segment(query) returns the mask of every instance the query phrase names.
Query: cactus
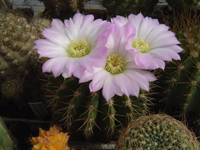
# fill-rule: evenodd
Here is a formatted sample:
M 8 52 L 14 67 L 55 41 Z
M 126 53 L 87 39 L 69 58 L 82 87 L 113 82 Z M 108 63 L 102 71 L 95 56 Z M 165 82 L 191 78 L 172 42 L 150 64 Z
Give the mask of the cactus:
M 185 15 L 181 15 L 183 16 L 177 21 L 181 24 L 175 24 L 178 26 L 174 26 L 173 30 L 175 30 L 178 39 L 181 43 L 183 50 L 180 54 L 181 58 L 181 61 L 175 61 L 171 63 L 167 63 L 166 68 L 158 82 L 160 82 L 160 87 L 162 87 L 162 91 L 165 95 L 163 99 L 164 100 L 167 112 L 181 117 L 182 121 L 186 121 L 189 119 L 193 118 L 193 121 L 196 121 L 200 119 L 200 105 L 199 101 L 200 87 L 199 88 L 200 82 L 200 61 L 199 57 L 200 47 L 200 37 L 199 35 L 200 31 L 200 27 L 198 21 L 198 17 L 193 17 L 188 20 Z
M 0 68 L 0 83 L 1 91 L 5 91 L 5 89 L 14 85 L 16 80 L 21 82 L 20 86 L 25 83 L 25 80 L 31 80 L 35 79 L 38 73 L 41 72 L 41 64 L 42 66 L 41 60 L 37 61 L 39 56 L 36 49 L 31 49 L 34 45 L 33 41 L 39 38 L 43 37 L 41 33 L 44 27 L 50 26 L 50 22 L 43 20 L 36 20 L 29 23 L 25 18 L 17 16 L 11 13 L 6 13 L 0 12 Z M 5 83 L 9 83 L 14 80 L 13 85 L 5 85 Z M 24 89 L 21 89 L 22 90 L 14 91 L 18 93 Z M 2 84 L 1 81 L 5 81 Z M 7 97 L 7 94 L 3 95 Z M 24 88 L 24 84 L 23 87 Z
M 130 120 L 134 119 L 141 115 L 145 114 L 147 110 L 149 102 L 148 95 L 149 93 L 141 90 L 140 94 L 138 98 L 136 97 L 116 96 L 107 102 L 101 94 L 101 91 L 90 93 L 89 90 L 88 83 L 79 84 L 78 79 L 72 76 L 72 77 L 65 79 L 61 76 L 55 78 L 50 74 L 48 81 L 45 87 L 46 93 L 45 92 L 46 100 L 47 104 L 52 108 L 53 116 L 56 121 L 61 121 L 65 125 L 69 132 L 76 131 L 80 131 L 84 134 L 86 138 L 91 138 L 93 134 L 97 133 L 102 135 L 104 138 L 101 137 L 101 140 L 105 138 L 112 138 L 116 130 L 120 125 L 125 124 Z
M 194 8 L 194 6 L 196 6 L 198 2 L 196 1 L 198 0 L 166 0 L 170 6 L 174 8 L 176 10 L 180 12 L 182 11 L 189 10 Z
M 163 114 L 156 114 L 154 115 L 142 116 L 135 120 L 129 123 L 127 127 L 121 133 L 119 137 L 118 142 L 116 145 L 116 150 L 128 150 L 132 149 L 137 150 L 148 150 L 152 149 L 161 150 L 199 150 L 200 148 L 200 144 L 194 134 L 181 122 L 177 120 L 170 116 Z
M 118 0 L 104 0 L 103 2 L 103 6 L 107 8 L 107 10 L 109 17 L 115 17 L 117 15 L 127 16 L 132 13 L 135 14 L 137 14 L 141 12 L 144 16 L 146 16 L 152 12 L 154 8 L 155 5 L 157 4 L 158 0 L 128 0 L 124 1 Z
M 30 140 L 33 146 L 32 150 L 42 150 L 40 149 L 49 150 L 72 150 L 74 149 L 70 149 L 68 146 L 69 135 L 66 133 L 61 132 L 62 128 L 54 125 L 54 126 L 49 129 L 49 131 L 46 131 L 40 128 L 39 131 L 39 136 L 37 137 L 32 137 Z
M 17 150 L 17 147 L 11 138 L 8 132 L 8 130 L 6 126 L 6 125 L 1 117 L 0 118 L 0 136 L 1 134 L 0 139 L 0 149 L 3 150 Z

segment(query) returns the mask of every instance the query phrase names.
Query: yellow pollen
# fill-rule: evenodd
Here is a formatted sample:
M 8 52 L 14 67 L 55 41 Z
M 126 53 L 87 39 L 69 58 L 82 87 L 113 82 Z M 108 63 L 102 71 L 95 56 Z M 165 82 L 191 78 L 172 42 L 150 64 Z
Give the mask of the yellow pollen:
M 136 49 L 141 49 L 141 51 L 139 52 L 144 53 L 148 53 L 150 50 L 148 42 L 141 39 L 142 38 L 138 38 L 134 40 L 132 44 L 132 47 Z
M 123 58 L 121 57 L 117 54 L 113 54 L 111 55 L 106 58 L 106 62 L 105 69 L 107 71 L 113 75 L 118 74 L 124 71 L 125 69 L 125 64 Z
M 91 50 L 91 45 L 84 39 L 82 39 L 78 41 L 73 41 L 70 45 L 67 50 L 67 52 L 69 56 L 70 57 L 74 58 L 79 57 L 79 58 L 89 54 Z

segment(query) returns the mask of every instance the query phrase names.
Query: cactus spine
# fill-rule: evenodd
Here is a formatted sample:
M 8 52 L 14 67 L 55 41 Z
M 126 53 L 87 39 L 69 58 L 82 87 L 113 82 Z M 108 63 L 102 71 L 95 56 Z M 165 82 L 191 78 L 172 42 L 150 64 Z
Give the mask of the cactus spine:
M 105 138 L 112 138 L 117 128 L 123 124 L 125 124 L 130 120 L 137 118 L 137 117 L 146 113 L 148 106 L 147 108 L 148 103 L 147 92 L 141 90 L 140 96 L 138 98 L 134 97 L 130 97 L 122 96 L 123 97 L 116 96 L 107 102 L 103 97 L 100 91 L 92 93 L 89 93 L 88 83 L 78 84 L 78 79 L 74 77 L 69 78 L 64 80 L 62 76 L 55 78 L 50 75 L 48 81 L 45 87 L 46 87 L 46 100 L 48 104 L 52 109 L 54 117 L 62 121 L 69 131 L 78 131 L 82 130 L 86 138 L 91 138 L 94 133 L 99 133 Z
M 194 134 L 190 131 L 187 128 L 183 123 L 177 120 L 170 116 L 162 114 L 154 114 L 156 115 L 142 116 L 135 120 L 129 123 L 127 127 L 122 131 L 117 143 L 116 148 L 116 150 L 128 150 L 132 149 L 137 150 L 150 150 L 154 149 L 159 150 L 199 150 L 200 148 L 200 144 Z

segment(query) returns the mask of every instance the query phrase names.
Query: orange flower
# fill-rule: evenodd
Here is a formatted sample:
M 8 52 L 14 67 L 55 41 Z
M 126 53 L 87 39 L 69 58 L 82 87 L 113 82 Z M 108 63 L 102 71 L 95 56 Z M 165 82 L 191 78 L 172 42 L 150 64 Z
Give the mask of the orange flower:
M 30 140 L 33 146 L 32 150 L 70 150 L 69 146 L 68 148 L 68 143 L 69 137 L 67 133 L 60 132 L 62 131 L 61 127 L 58 127 L 54 125 L 55 126 L 51 127 L 49 131 L 46 131 L 40 128 L 39 131 L 39 135 L 38 137 L 34 137 Z

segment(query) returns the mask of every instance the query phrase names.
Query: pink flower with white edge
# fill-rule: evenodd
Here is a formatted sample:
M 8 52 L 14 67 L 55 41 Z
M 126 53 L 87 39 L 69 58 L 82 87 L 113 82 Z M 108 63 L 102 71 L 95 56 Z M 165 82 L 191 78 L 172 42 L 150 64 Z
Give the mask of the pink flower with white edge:
M 107 44 L 106 45 L 108 49 L 109 54 L 106 58 L 106 63 L 104 67 L 93 67 L 92 71 L 85 70 L 84 75 L 80 79 L 79 83 L 86 82 L 92 80 L 89 85 L 90 91 L 93 92 L 99 91 L 102 87 L 102 93 L 105 99 L 109 101 L 115 94 L 120 96 L 124 95 L 131 96 L 129 95 L 138 96 L 141 88 L 148 91 L 149 89 L 149 81 L 155 81 L 156 77 L 151 72 L 138 69 L 138 67 L 135 63 L 133 58 L 129 51 L 125 50 L 125 46 L 127 41 L 127 37 L 135 35 L 135 27 L 129 23 L 122 27 L 118 27 L 117 25 L 113 24 L 112 29 L 113 29 L 111 33 L 108 38 Z
M 159 24 L 158 20 L 157 19 L 153 19 L 149 17 L 144 17 L 141 13 L 137 15 L 131 14 L 127 18 L 120 16 L 118 16 L 112 19 L 112 22 L 116 23 L 118 26 L 122 26 L 131 21 L 132 25 L 136 28 L 136 32 L 134 37 L 130 36 L 127 41 L 127 45 L 125 47 L 132 55 L 135 60 L 136 65 L 137 65 L 145 69 L 152 69 L 161 68 L 164 70 L 165 66 L 165 62 L 163 61 L 172 61 L 172 59 L 179 60 L 180 60 L 180 57 L 178 53 L 182 51 L 182 50 L 183 49 L 176 44 L 181 44 L 180 43 L 175 36 L 174 32 L 167 30 L 170 28 L 163 24 Z
M 46 39 L 42 39 L 36 40 L 34 48 L 38 49 L 38 54 L 39 52 L 40 57 L 46 57 L 51 58 L 45 62 L 42 67 L 43 72 L 52 72 L 55 77 L 59 76 L 61 74 L 65 78 L 72 76 L 72 75 L 78 78 L 82 76 L 84 70 L 86 69 L 91 71 L 93 67 L 100 67 L 104 66 L 106 62 L 105 58 L 108 54 L 107 49 L 105 45 L 107 41 L 107 38 L 111 31 L 107 28 L 109 28 L 110 23 L 106 21 L 102 21 L 101 19 L 94 20 L 94 15 L 87 15 L 85 16 L 77 12 L 74 17 L 64 21 L 64 23 L 58 19 L 53 19 L 52 23 L 50 28 L 46 28 L 42 33 Z

